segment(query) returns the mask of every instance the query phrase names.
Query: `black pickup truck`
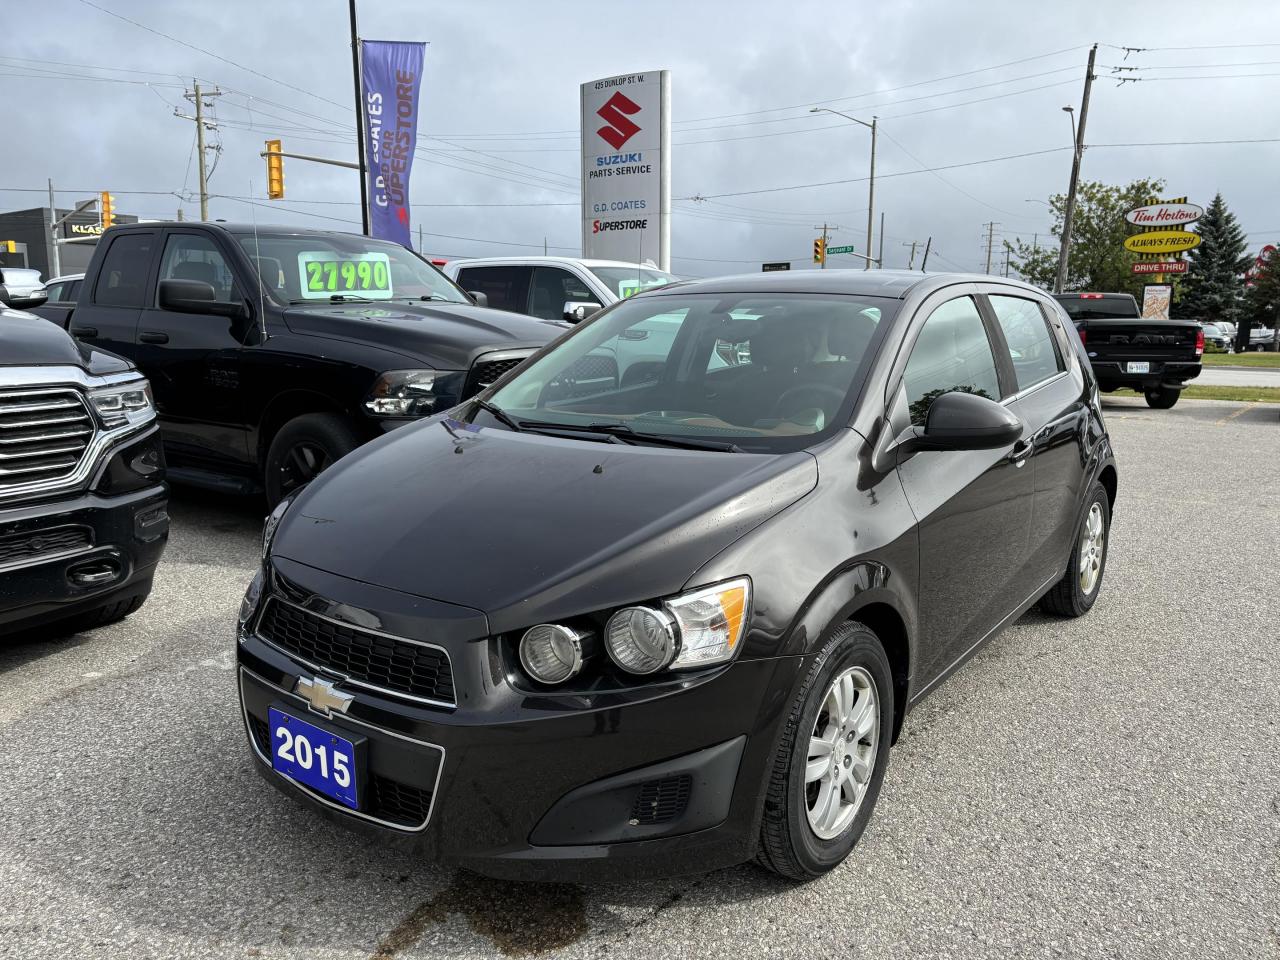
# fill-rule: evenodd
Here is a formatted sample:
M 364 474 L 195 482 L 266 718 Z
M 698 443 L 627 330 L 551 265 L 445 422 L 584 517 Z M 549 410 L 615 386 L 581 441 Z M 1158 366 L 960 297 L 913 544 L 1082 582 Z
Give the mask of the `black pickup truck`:
M 483 307 L 436 268 L 402 246 L 344 233 L 224 223 L 169 222 L 114 226 L 100 239 L 73 309 L 35 308 L 46 318 L 66 325 L 73 337 L 131 359 L 151 381 L 172 480 L 243 493 L 263 489 L 271 505 L 360 444 L 411 420 L 450 408 L 491 383 L 562 332 L 565 326 Z
M 166 545 L 169 524 L 162 449 L 147 381 L 126 360 L 75 342 L 65 332 L 30 314 L 6 309 L 7 293 L 0 290 L 0 638 L 29 627 L 53 625 L 59 630 L 76 630 L 113 622 L 139 609 L 151 590 L 153 573 Z
M 1143 393 L 1150 408 L 1167 409 L 1175 405 L 1186 382 L 1200 375 L 1205 341 L 1203 328 L 1195 321 L 1142 319 L 1135 297 L 1129 294 L 1084 292 L 1054 295 L 1073 322 L 1085 347 L 1100 389 L 1107 393 L 1124 387 Z

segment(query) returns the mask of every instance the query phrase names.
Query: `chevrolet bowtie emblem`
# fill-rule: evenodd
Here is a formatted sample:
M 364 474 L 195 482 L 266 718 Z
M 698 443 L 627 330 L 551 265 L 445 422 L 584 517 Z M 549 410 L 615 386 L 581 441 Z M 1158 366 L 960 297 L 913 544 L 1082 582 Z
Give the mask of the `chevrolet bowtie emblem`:
M 353 696 L 339 691 L 329 682 L 320 678 L 299 677 L 295 689 L 295 693 L 307 700 L 313 710 L 327 717 L 334 711 L 345 713 L 353 700 Z

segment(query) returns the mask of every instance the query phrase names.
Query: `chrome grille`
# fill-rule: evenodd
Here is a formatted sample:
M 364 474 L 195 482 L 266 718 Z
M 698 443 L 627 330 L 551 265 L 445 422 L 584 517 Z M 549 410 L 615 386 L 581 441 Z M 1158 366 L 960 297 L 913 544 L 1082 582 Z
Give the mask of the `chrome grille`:
M 0 392 L 0 491 L 27 484 L 61 481 L 74 473 L 94 436 L 94 421 L 79 392 L 68 388 L 27 390 Z

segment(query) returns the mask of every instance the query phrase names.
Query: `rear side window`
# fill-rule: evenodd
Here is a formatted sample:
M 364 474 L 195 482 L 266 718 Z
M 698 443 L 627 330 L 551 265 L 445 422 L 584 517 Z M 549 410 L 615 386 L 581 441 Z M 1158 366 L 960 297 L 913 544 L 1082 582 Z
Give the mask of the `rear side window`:
M 1039 305 L 1034 301 L 1017 297 L 992 295 L 989 299 L 1007 346 L 1016 377 L 1017 389 L 1023 391 L 1054 376 L 1065 369 L 1054 338 Z
M 1135 298 L 1126 294 L 1066 294 L 1054 297 L 1073 321 L 1080 320 L 1115 318 L 1139 318 L 1140 314 Z
M 486 266 L 460 269 L 457 282 L 466 291 L 484 293 L 491 308 L 524 313 L 527 307 L 530 272 L 530 268 L 517 266 Z
M 1001 394 L 994 355 L 981 316 L 973 299 L 966 296 L 943 303 L 928 317 L 912 350 L 905 372 L 907 398 L 912 424 L 922 426 L 933 401 L 947 392 L 966 392 L 999 401 Z
M 99 305 L 125 307 L 141 307 L 144 301 L 144 290 L 154 239 L 154 234 L 130 233 L 114 238 L 103 260 L 94 290 L 94 302 Z

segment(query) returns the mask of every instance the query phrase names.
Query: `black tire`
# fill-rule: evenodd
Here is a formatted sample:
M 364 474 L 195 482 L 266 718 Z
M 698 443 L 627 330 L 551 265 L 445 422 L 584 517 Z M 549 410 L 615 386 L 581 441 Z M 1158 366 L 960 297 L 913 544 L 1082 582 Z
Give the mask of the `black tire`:
M 117 601 L 89 611 L 68 618 L 55 624 L 59 633 L 75 633 L 108 625 L 120 621 L 140 609 L 147 598 L 146 594 Z
M 1101 591 L 1110 541 L 1110 504 L 1106 490 L 1101 483 L 1095 483 L 1090 491 L 1082 519 L 1078 527 L 1064 575 L 1040 600 L 1041 609 L 1045 612 L 1071 618 L 1082 616 L 1090 610 Z M 1086 535 L 1086 528 L 1095 505 L 1099 508 L 1102 522 L 1103 539 L 1096 579 L 1090 591 L 1086 593 L 1081 584 L 1080 562 L 1082 543 Z
M 1148 406 L 1157 409 L 1170 409 L 1177 403 L 1181 393 L 1181 388 L 1160 387 L 1155 389 L 1146 389 L 1144 393 Z
M 332 414 L 317 413 L 302 415 L 286 423 L 272 439 L 264 466 L 263 479 L 268 508 L 272 508 L 284 498 L 359 446 L 360 442 L 354 430 L 342 417 Z
M 856 845 L 872 815 L 888 762 L 894 722 L 894 688 L 891 668 L 884 647 L 875 633 L 861 623 L 852 622 L 841 625 L 815 658 L 794 701 L 777 748 L 768 787 L 756 861 L 765 868 L 790 879 L 804 881 L 819 877 L 841 863 Z M 833 839 L 821 839 L 808 823 L 807 743 L 823 710 L 829 686 L 838 675 L 851 668 L 860 668 L 873 679 L 878 709 L 877 728 L 865 740 L 869 747 L 874 736 L 875 753 L 863 796 L 850 822 Z M 807 744 L 803 754 L 796 752 L 797 741 Z

